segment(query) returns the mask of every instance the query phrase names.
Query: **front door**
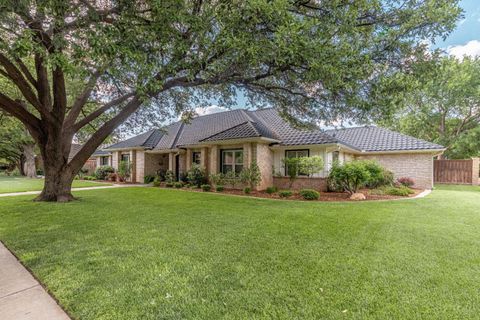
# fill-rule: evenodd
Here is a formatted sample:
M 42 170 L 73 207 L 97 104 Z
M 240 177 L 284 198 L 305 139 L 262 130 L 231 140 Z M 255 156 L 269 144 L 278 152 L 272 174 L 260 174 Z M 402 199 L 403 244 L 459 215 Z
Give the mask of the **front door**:
M 175 177 L 176 181 L 179 181 L 179 155 L 176 155 L 175 158 Z

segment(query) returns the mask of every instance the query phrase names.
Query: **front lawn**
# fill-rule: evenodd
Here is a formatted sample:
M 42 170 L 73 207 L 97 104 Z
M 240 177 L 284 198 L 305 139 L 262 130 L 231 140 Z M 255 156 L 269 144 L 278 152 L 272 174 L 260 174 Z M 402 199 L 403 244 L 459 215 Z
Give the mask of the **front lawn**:
M 480 312 L 480 188 L 440 188 L 423 199 L 378 202 L 340 203 L 316 203 L 255 199 L 154 188 L 122 188 L 80 192 L 80 201 L 65 204 L 49 203 L 34 203 L 26 196 L 0 200 L 0 238 L 45 285 L 75 319 L 477 319 Z
M 30 191 L 38 191 L 43 190 L 44 180 L 39 178 L 37 179 L 32 179 L 24 177 L 0 176 L 0 193 L 8 193 Z M 102 183 L 91 181 L 78 180 L 74 180 L 73 185 L 74 188 L 78 188 L 98 186 L 107 186 L 112 184 Z

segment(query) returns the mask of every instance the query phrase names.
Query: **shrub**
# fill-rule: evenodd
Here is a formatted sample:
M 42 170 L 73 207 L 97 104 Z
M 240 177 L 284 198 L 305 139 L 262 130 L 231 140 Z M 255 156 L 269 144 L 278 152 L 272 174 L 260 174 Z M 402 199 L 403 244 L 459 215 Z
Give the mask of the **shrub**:
M 279 196 L 282 198 L 287 198 L 293 195 L 293 192 L 289 190 L 282 190 L 278 192 Z
M 284 158 L 283 160 L 282 158 L 283 165 L 286 171 L 286 174 L 289 178 L 289 188 L 290 186 L 290 189 L 300 173 L 301 158 Z
M 414 191 L 407 187 L 403 186 L 401 187 L 390 187 L 385 189 L 385 194 L 395 196 L 407 196 L 414 193 Z
M 93 181 L 91 180 L 96 180 L 96 177 L 94 176 L 84 176 L 83 179 L 86 180 Z
M 347 162 L 343 164 L 334 163 L 328 177 L 334 185 L 339 187 L 350 194 L 356 193 L 359 188 L 365 186 L 368 182 L 371 176 L 369 171 L 366 165 L 368 161 L 355 161 Z
M 208 184 L 203 184 L 202 186 L 201 184 L 201 188 L 204 192 L 208 192 L 211 191 L 211 186 Z
M 249 187 L 245 187 L 243 190 L 244 193 L 246 194 L 250 194 L 251 192 L 251 188 Z
M 217 185 L 216 187 L 216 191 L 219 192 L 223 192 L 224 190 L 224 186 L 221 185 Z
M 183 187 L 183 183 L 181 182 L 175 182 L 174 185 L 175 188 L 182 188 Z
M 218 173 L 216 174 L 210 174 L 209 177 L 211 183 L 215 186 L 224 185 L 225 181 L 225 177 L 222 173 Z
M 129 161 L 120 161 L 117 173 L 121 180 L 123 181 L 129 178 L 131 173 L 131 169 L 132 165 L 131 164 Z
M 198 187 L 200 187 L 205 184 L 206 184 L 207 180 L 206 178 L 205 169 L 197 164 L 193 164 L 190 170 L 188 170 L 187 175 L 187 179 L 189 183 L 194 185 Z
M 224 176 L 225 182 L 229 182 L 227 183 L 234 189 L 236 184 L 238 183 L 239 179 L 234 171 L 228 171 Z
M 402 177 L 397 179 L 397 182 L 403 186 L 408 187 L 410 187 L 414 185 L 414 180 L 412 178 L 406 177 Z
M 165 185 L 165 187 L 170 188 L 172 188 L 174 184 L 172 183 L 174 182 L 166 182 Z
M 174 180 L 175 182 L 175 175 L 173 171 L 172 170 L 169 170 L 165 171 L 164 177 L 164 181 L 168 183 L 171 183 L 173 185 Z
M 324 166 L 323 158 L 320 156 L 314 156 L 310 157 L 301 157 L 300 160 L 300 172 L 310 177 L 311 176 L 316 173 L 318 173 L 323 170 Z
M 163 169 L 159 169 L 156 173 L 156 176 L 159 177 L 159 181 L 163 182 L 164 181 L 166 180 L 165 177 L 167 171 Z
M 159 177 L 155 177 L 153 182 L 153 186 L 155 187 L 159 187 L 161 184 L 160 178 Z
M 186 188 L 190 188 L 191 186 L 192 185 L 188 183 L 184 183 L 183 186 Z
M 157 178 L 153 175 L 148 175 L 144 176 L 144 184 L 148 184 L 154 182 L 154 180 Z
M 310 189 L 303 189 L 298 193 L 306 200 L 315 200 L 319 199 L 320 195 L 320 194 L 318 191 Z
M 254 161 L 253 161 L 250 166 L 249 168 L 244 168 L 240 173 L 240 181 L 243 183 L 248 185 L 250 189 L 252 189 L 258 185 L 261 181 L 261 174 L 258 166 L 256 162 Z
M 273 194 L 277 192 L 278 191 L 277 187 L 273 186 L 271 187 L 267 187 L 265 191 L 266 191 L 267 194 Z
M 109 181 L 116 182 L 118 178 L 118 175 L 115 173 L 111 173 L 107 175 L 107 180 Z
M 114 173 L 115 171 L 113 167 L 109 166 L 101 166 L 97 167 L 94 174 L 97 180 L 106 180 L 109 174 Z
M 392 186 L 394 181 L 393 180 L 393 173 L 385 169 L 376 162 L 374 161 L 364 161 L 365 167 L 369 173 L 370 177 L 365 185 L 369 188 L 376 188 L 384 186 Z

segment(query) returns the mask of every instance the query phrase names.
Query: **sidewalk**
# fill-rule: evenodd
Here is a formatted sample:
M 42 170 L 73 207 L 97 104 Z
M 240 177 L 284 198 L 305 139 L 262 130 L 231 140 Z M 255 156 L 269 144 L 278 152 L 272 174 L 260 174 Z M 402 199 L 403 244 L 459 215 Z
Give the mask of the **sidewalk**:
M 73 188 L 70 190 L 75 191 L 89 190 L 106 189 L 113 188 L 134 187 L 141 187 L 150 186 L 147 184 L 114 184 L 110 186 L 86 187 L 80 188 Z M 4 193 L 0 194 L 0 197 L 18 196 L 25 195 L 33 195 L 40 194 L 41 191 L 23 191 L 25 192 Z
M 60 307 L 56 302 L 33 277 L 18 261 L 14 255 L 0 242 L 0 318 L 3 320 L 71 320 L 68 316 Z

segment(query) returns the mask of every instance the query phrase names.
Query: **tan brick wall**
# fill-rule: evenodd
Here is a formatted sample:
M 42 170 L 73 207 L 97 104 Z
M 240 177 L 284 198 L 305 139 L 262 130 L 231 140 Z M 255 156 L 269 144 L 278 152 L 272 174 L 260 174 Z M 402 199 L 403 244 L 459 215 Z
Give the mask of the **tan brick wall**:
M 259 190 L 264 190 L 268 187 L 273 185 L 273 175 L 272 171 L 273 157 L 273 153 L 267 144 L 262 144 L 258 143 L 260 144 L 256 144 L 256 147 L 253 153 L 256 157 L 255 159 L 260 170 L 262 179 L 260 185 L 256 188 Z
M 327 191 L 327 182 L 326 178 L 304 177 L 299 177 L 293 182 L 292 189 L 296 190 L 305 189 L 305 188 L 309 189 L 313 189 L 319 191 Z M 288 177 L 273 177 L 273 185 L 279 189 L 289 189 L 290 181 Z
M 112 160 L 111 158 L 112 163 L 112 167 L 116 170 L 118 170 L 118 166 L 119 162 L 120 152 L 116 151 L 114 152 L 112 152 Z
M 415 182 L 414 187 L 429 189 L 433 188 L 433 154 L 429 153 L 406 153 L 404 154 L 387 154 L 371 155 L 357 156 L 356 159 L 367 159 L 376 161 L 385 168 L 393 172 L 395 179 L 402 177 L 407 177 L 412 178 Z
M 210 155 L 208 163 L 209 163 L 209 168 L 208 172 L 211 174 L 215 174 L 219 172 L 219 150 L 218 146 L 215 145 L 210 148 Z
M 139 149 L 136 153 L 135 172 L 136 175 L 135 180 L 138 183 L 143 183 L 144 178 L 145 174 L 144 172 L 145 168 L 145 152 Z

